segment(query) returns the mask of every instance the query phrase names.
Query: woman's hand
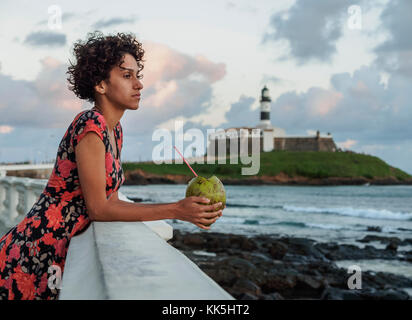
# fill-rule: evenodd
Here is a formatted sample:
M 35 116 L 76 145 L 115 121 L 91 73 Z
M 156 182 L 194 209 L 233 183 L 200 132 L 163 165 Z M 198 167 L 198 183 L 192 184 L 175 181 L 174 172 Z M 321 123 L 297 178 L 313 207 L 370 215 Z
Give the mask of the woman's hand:
M 222 210 L 217 210 L 222 204 L 221 202 L 212 205 L 208 205 L 209 199 L 202 197 L 191 196 L 181 200 L 176 203 L 176 207 L 175 218 L 184 221 L 190 222 L 203 229 L 208 230 L 210 229 L 210 226 L 206 226 L 214 223 L 222 214 Z

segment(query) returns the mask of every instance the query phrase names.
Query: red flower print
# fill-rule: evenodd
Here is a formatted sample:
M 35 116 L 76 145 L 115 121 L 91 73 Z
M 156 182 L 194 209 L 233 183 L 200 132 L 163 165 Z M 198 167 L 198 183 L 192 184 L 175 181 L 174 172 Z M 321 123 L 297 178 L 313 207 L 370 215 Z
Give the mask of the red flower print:
M 113 184 L 113 178 L 110 176 L 108 176 L 106 180 L 106 182 L 108 186 L 112 186 Z
M 41 239 L 43 243 L 47 245 L 52 245 L 52 246 L 58 241 L 53 237 L 53 233 L 49 232 L 50 233 L 46 233 L 42 238 L 43 239 Z
M 20 222 L 17 226 L 17 232 L 19 233 L 23 233 L 25 231 L 27 223 L 29 222 L 28 219 L 29 218 L 26 218 Z
M 66 184 L 64 180 L 60 177 L 55 174 L 52 174 L 49 179 L 48 184 L 49 187 L 52 187 L 56 189 L 56 192 L 58 192 L 61 190 L 59 189 L 64 189 L 66 188 Z
M 28 243 L 26 243 L 26 245 L 29 249 L 29 255 L 31 256 L 35 256 L 39 255 L 40 251 L 40 248 L 38 244 L 39 244 L 37 239 L 36 241 Z
M 20 257 L 20 247 L 18 245 L 14 244 L 13 245 L 10 251 L 9 250 L 9 255 L 7 261 L 10 262 L 14 259 L 18 260 Z
M 38 228 L 41 223 L 41 219 L 39 218 L 36 219 L 32 218 L 32 226 L 36 229 Z
M 106 174 L 110 174 L 111 170 L 112 172 L 113 166 L 113 158 L 110 152 L 107 152 L 105 158 L 105 164 L 106 170 Z
M 25 233 L 26 236 L 29 237 L 30 237 L 32 233 L 31 228 L 26 228 Z
M 66 178 L 70 176 L 70 171 L 77 167 L 75 163 L 71 161 L 66 159 L 64 160 L 58 159 L 58 167 L 61 177 Z
M 3 272 L 4 269 L 6 264 L 6 251 L 7 247 L 8 246 L 4 245 L 1 250 L 0 253 L 0 272 Z
M 53 228 L 54 231 L 61 227 L 61 224 L 63 221 L 61 213 L 61 205 L 60 203 L 57 207 L 55 204 L 51 204 L 45 213 L 46 216 L 48 220 L 47 228 Z
M 85 122 L 85 126 L 83 130 L 77 137 L 77 142 L 79 142 L 84 136 L 87 132 L 92 131 L 97 133 L 102 140 L 103 140 L 103 135 L 102 137 L 101 129 L 95 124 L 94 120 L 90 119 Z
M 63 240 L 58 240 L 56 245 L 55 248 L 56 254 L 61 257 L 65 257 L 66 253 L 66 247 L 67 239 L 65 238 L 61 239 Z
M 80 188 L 78 189 L 77 189 L 72 192 L 65 191 L 62 196 L 61 199 L 61 201 L 66 202 L 66 203 L 70 201 L 75 197 L 82 194 L 82 192 Z
M 0 278 L 0 287 L 3 286 L 7 289 L 10 289 L 12 286 L 12 282 L 13 280 L 10 276 L 9 278 L 4 280 Z
M 78 221 L 74 227 L 71 233 L 71 236 L 75 235 L 78 231 L 83 229 L 89 222 L 90 221 L 89 218 L 86 218 L 86 220 L 83 216 L 79 216 Z
M 41 277 L 39 285 L 37 289 L 37 294 L 40 295 L 45 291 L 48 285 L 48 273 L 43 273 L 42 277 Z
M 20 265 L 18 264 L 16 268 L 15 267 L 14 272 L 12 276 L 13 278 L 16 282 L 18 290 L 22 293 L 22 300 L 33 300 L 35 297 L 35 293 L 36 291 L 34 281 L 36 280 L 36 276 L 33 274 L 28 274 L 24 272 L 23 271 Z

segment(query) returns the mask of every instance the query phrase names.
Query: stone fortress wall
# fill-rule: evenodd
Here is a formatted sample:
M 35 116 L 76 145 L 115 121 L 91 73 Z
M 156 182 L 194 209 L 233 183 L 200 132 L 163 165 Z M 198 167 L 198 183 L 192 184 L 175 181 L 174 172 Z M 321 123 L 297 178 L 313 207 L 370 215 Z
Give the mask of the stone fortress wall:
M 319 132 L 317 132 L 316 136 L 302 137 L 273 137 L 268 139 L 273 139 L 273 143 L 270 143 L 273 147 L 265 151 L 313 151 L 317 152 L 319 151 L 336 152 L 338 149 L 334 141 L 332 136 L 320 136 Z M 264 151 L 264 139 L 263 135 L 260 137 L 251 137 L 252 128 L 241 128 L 248 130 L 249 137 L 222 137 L 222 136 L 211 139 L 207 154 L 211 154 L 213 145 L 214 143 L 214 154 L 218 155 L 219 150 L 226 150 L 227 155 L 231 154 L 231 147 L 232 149 L 232 153 L 236 153 L 241 154 L 240 149 L 241 140 L 247 140 L 247 146 L 248 154 L 251 154 L 252 148 L 253 140 L 258 140 L 253 143 L 259 144 L 260 152 Z M 230 143 L 237 145 L 232 147 Z

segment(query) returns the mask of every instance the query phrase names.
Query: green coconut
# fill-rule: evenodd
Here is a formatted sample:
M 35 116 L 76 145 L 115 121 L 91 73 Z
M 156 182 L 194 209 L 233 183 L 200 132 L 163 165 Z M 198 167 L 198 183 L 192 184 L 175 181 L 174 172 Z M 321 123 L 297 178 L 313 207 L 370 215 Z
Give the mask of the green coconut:
M 213 176 L 207 179 L 206 177 L 198 176 L 189 181 L 186 191 L 186 197 L 195 196 L 206 197 L 211 201 L 207 205 L 214 204 L 220 202 L 223 204 L 215 211 L 223 209 L 226 203 L 226 194 L 224 186 L 220 180 L 215 176 Z M 210 226 L 211 224 L 205 224 L 205 226 Z

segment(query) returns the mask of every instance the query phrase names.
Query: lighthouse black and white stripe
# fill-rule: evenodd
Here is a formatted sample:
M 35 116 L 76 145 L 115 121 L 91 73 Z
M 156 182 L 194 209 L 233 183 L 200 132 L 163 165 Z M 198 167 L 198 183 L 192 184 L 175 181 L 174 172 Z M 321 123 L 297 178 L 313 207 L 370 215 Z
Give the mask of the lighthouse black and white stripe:
M 261 109 L 260 116 L 260 122 L 258 127 L 263 128 L 271 128 L 270 115 L 270 104 L 271 100 L 269 96 L 269 91 L 267 87 L 266 86 L 261 90 L 260 107 L 260 111 Z

